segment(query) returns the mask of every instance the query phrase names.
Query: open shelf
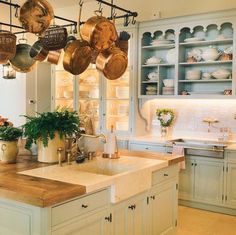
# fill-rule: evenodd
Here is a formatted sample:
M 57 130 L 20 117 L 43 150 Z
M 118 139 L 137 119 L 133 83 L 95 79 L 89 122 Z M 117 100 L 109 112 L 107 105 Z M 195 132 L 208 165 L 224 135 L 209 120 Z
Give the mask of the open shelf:
M 232 79 L 212 79 L 204 80 L 198 79 L 200 80 L 179 80 L 180 83 L 214 83 L 218 82 L 216 83 L 221 82 L 232 82 Z
M 193 62 L 191 63 L 185 62 L 178 63 L 181 65 L 186 66 L 203 65 L 210 65 L 225 64 L 231 64 L 232 62 L 232 60 L 228 60 L 226 61 L 209 61 Z
M 233 39 L 222 39 L 220 40 L 210 40 L 204 41 L 206 40 L 201 41 L 189 42 L 183 42 L 178 45 L 182 46 L 191 47 L 196 46 L 200 46 L 215 45 L 230 44 L 234 43 L 233 42 Z
M 161 45 L 155 45 L 143 46 L 142 49 L 151 50 L 166 49 L 170 49 L 175 48 L 175 44 L 163 44 Z

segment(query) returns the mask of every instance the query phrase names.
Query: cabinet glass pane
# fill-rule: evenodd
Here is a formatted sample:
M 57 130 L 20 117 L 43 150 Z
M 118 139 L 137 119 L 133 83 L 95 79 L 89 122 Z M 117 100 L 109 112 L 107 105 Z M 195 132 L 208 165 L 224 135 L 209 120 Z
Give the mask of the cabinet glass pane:
M 69 108 L 71 111 L 73 108 L 73 99 L 74 95 L 73 82 L 73 75 L 65 71 L 57 70 L 55 72 L 55 107 L 65 108 Z
M 90 66 L 85 72 L 80 75 L 79 74 L 78 83 L 78 110 L 80 117 L 82 121 L 87 122 L 86 120 L 91 120 L 92 125 L 95 132 L 99 129 L 99 117 L 100 101 L 99 96 L 100 98 L 99 85 L 100 81 L 100 77 L 99 73 L 96 69 L 95 65 L 90 65 Z

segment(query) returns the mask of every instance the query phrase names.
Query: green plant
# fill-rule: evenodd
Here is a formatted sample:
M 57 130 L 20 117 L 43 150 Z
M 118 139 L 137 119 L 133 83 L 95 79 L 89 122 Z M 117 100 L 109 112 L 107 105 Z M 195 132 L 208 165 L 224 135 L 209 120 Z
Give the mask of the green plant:
M 157 109 L 156 112 L 157 118 L 160 122 L 160 124 L 162 127 L 166 127 L 170 126 L 173 122 L 175 115 L 173 111 L 174 110 L 168 109 Z
M 7 141 L 14 141 L 18 139 L 18 138 L 22 136 L 22 131 L 21 129 L 10 126 L 0 126 L 0 140 Z
M 79 133 L 79 123 L 80 123 L 78 114 L 74 111 L 63 110 L 59 111 L 57 110 L 53 112 L 47 112 L 39 114 L 35 117 L 25 116 L 27 120 L 26 124 L 23 125 L 24 135 L 27 138 L 26 143 L 26 148 L 30 148 L 32 144 L 37 142 L 40 139 L 43 143 L 44 147 L 47 147 L 49 139 L 53 139 L 55 136 L 55 132 L 59 132 L 58 133 L 61 139 L 65 136 L 71 136 Z

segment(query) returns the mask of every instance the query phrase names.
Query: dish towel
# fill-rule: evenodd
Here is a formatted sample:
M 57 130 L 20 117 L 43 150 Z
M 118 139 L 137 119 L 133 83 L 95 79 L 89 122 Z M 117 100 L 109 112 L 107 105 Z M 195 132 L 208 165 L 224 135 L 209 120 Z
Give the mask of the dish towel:
M 174 145 L 173 147 L 172 154 L 180 155 L 184 155 L 184 147 L 182 146 Z M 186 169 L 185 160 L 181 162 L 179 162 L 179 169 L 182 170 Z

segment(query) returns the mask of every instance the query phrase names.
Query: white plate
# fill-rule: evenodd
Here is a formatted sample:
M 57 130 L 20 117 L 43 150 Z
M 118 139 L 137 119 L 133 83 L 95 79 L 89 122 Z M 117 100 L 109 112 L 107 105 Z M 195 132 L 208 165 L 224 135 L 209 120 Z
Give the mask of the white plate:
M 201 38 L 193 37 L 192 38 L 188 38 L 183 41 L 185 42 L 195 42 L 202 41 L 205 39 Z
M 151 43 L 151 45 L 165 45 L 174 43 L 174 41 L 172 40 L 159 39 L 161 40 L 156 39 L 158 40 L 153 40 Z

